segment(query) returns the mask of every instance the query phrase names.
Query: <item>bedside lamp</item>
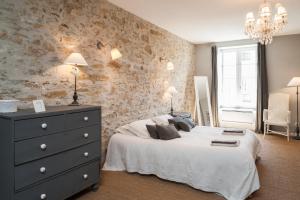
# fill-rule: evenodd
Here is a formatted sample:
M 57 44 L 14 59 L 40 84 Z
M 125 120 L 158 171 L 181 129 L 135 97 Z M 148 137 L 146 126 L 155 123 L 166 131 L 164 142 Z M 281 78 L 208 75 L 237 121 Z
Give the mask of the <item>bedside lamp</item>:
M 288 87 L 297 87 L 297 93 L 296 91 L 297 99 L 297 115 L 296 130 L 296 134 L 297 134 L 294 138 L 294 139 L 299 140 L 300 140 L 299 129 L 299 124 L 298 109 L 298 97 L 299 91 L 298 93 L 298 88 L 300 85 L 300 77 L 295 77 L 288 83 Z
M 173 115 L 173 110 L 174 112 L 173 107 L 173 102 L 172 104 L 173 101 L 172 100 L 174 95 L 178 93 L 175 87 L 174 86 L 170 86 L 167 91 L 169 93 L 171 97 L 171 110 L 170 114 Z
M 75 77 L 75 86 L 74 90 L 73 101 L 70 105 L 71 106 L 77 106 L 79 105 L 77 91 L 77 75 L 78 77 L 79 69 L 78 70 L 77 66 L 88 66 L 87 62 L 85 60 L 81 54 L 79 53 L 72 53 L 72 54 L 68 56 L 64 62 L 64 64 L 69 65 L 73 65 L 73 73 Z

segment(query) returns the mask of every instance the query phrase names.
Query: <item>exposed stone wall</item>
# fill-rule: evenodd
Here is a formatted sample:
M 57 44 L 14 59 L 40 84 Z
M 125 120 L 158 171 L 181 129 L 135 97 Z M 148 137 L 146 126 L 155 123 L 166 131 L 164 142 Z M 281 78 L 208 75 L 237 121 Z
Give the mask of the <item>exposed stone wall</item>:
M 21 100 L 20 108 L 32 107 L 32 100 L 38 98 L 44 99 L 46 105 L 55 105 L 68 104 L 72 101 L 73 79 L 70 66 L 61 65 L 65 59 L 71 52 L 80 52 L 89 64 L 89 67 L 80 67 L 80 75 L 78 83 L 80 102 L 84 104 L 101 105 L 103 112 L 103 145 L 105 149 L 109 137 L 115 128 L 134 120 L 145 118 L 169 112 L 171 102 L 163 97 L 169 85 L 174 85 L 178 91 L 174 100 L 175 110 L 183 110 L 192 111 L 193 105 L 194 46 L 172 34 L 121 9 L 103 0 L 1 0 L 0 11 L 0 99 L 13 98 Z M 110 51 L 112 47 L 117 47 L 124 56 L 115 62 L 111 62 Z M 175 71 L 171 72 L 166 69 L 166 61 L 159 62 L 159 57 L 169 58 L 175 64 Z M 105 45 L 100 49 L 96 47 L 99 40 Z

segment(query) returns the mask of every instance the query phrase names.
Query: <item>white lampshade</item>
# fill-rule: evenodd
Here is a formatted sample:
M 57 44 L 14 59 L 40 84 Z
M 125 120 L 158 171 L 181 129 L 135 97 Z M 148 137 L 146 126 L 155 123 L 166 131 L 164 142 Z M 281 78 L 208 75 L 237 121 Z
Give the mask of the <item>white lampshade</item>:
M 271 6 L 269 2 L 265 2 L 267 3 L 263 3 L 260 7 L 260 16 L 263 17 L 267 17 L 271 16 L 272 12 L 271 10 Z
M 168 89 L 168 93 L 172 95 L 176 94 L 177 93 L 178 93 L 175 87 L 174 86 L 170 86 Z
M 71 65 L 87 66 L 89 65 L 87 63 L 81 54 L 79 53 L 73 53 L 69 55 L 64 62 L 64 64 Z
M 255 18 L 253 12 L 248 12 L 250 13 L 247 13 L 246 17 L 246 21 L 247 23 L 252 22 L 256 21 L 255 20 Z
M 281 16 L 283 16 L 287 15 L 287 11 L 286 11 L 285 7 L 282 6 L 282 4 L 278 3 L 276 5 L 277 10 L 277 14 Z
M 114 60 L 118 59 L 122 57 L 122 54 L 120 52 L 117 48 L 113 48 L 111 51 L 111 56 L 113 61 Z
M 288 87 L 293 87 L 300 86 L 300 77 L 293 77 L 291 81 L 288 83 Z
M 173 63 L 169 61 L 167 64 L 167 70 L 174 70 L 174 64 Z

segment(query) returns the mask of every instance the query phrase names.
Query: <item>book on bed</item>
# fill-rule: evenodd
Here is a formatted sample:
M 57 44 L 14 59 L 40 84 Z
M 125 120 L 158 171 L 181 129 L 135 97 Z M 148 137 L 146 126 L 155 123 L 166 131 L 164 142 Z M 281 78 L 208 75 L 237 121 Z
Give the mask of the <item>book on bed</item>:
M 240 142 L 239 140 L 212 140 L 211 142 L 211 146 L 222 146 L 235 147 L 239 146 Z

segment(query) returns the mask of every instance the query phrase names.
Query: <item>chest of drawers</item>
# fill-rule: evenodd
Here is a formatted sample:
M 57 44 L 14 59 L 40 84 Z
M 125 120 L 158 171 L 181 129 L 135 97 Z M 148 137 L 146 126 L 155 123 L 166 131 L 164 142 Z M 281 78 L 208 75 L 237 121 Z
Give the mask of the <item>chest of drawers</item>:
M 100 177 L 101 111 L 100 107 L 92 106 L 56 106 L 54 107 L 48 107 L 46 112 L 40 113 L 36 113 L 32 110 L 24 110 L 14 113 L 0 114 L 0 200 L 63 200 L 87 188 L 92 187 L 97 188 Z

